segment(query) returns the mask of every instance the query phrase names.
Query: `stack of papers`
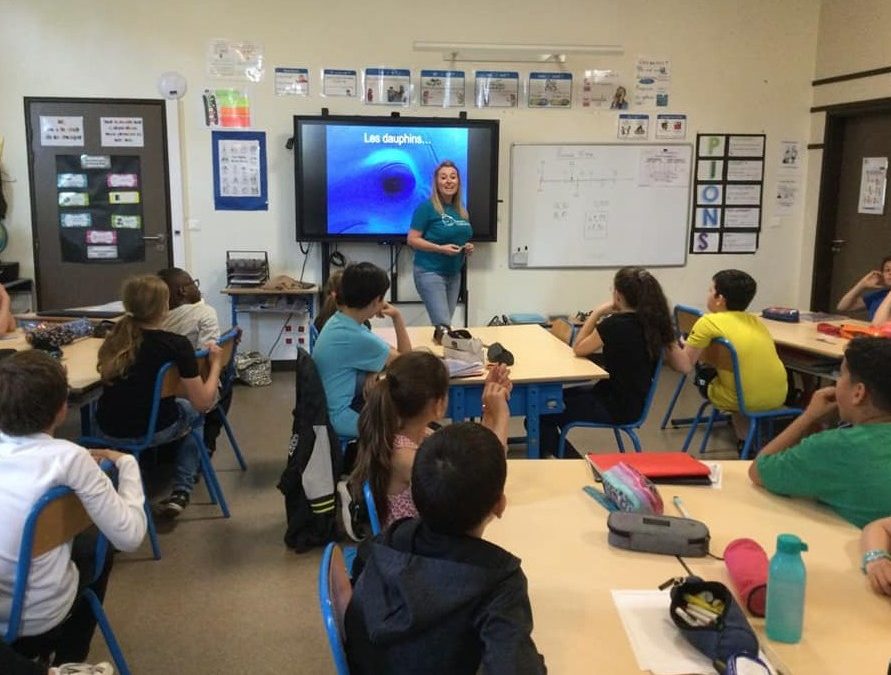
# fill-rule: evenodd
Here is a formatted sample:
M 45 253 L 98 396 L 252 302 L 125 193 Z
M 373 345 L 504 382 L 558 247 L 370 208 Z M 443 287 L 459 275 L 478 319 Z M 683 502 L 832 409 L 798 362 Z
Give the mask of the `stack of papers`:
M 467 362 L 451 358 L 442 358 L 448 370 L 450 377 L 467 377 L 481 375 L 484 371 L 484 365 L 480 362 Z

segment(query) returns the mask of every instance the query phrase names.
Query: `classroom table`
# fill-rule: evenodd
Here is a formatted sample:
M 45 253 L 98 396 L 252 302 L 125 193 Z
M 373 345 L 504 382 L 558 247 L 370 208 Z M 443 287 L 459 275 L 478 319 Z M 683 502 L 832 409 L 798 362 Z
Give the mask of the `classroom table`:
M 564 384 L 585 382 L 608 378 L 608 373 L 587 358 L 576 357 L 568 346 L 539 325 L 469 327 L 470 333 L 487 345 L 498 342 L 514 354 L 515 364 L 510 368 L 513 387 L 510 403 L 511 415 L 525 416 L 527 423 L 527 453 L 530 458 L 540 458 L 539 435 L 539 418 L 541 414 L 558 413 L 564 409 L 562 390 Z M 452 379 L 446 416 L 454 422 L 482 415 L 481 396 L 485 379 L 484 375 Z M 429 326 L 414 326 L 406 328 L 413 347 L 426 347 L 438 355 L 442 355 L 442 347 L 433 343 L 433 328 Z M 380 327 L 373 330 L 392 345 L 396 344 L 395 331 L 390 327 Z
M 593 483 L 591 471 L 584 460 L 543 461 L 509 460 L 504 516 L 488 525 L 484 537 L 522 558 L 522 567 L 527 577 L 535 627 L 533 636 L 552 673 L 640 673 L 610 593 L 613 589 L 654 590 L 669 578 L 686 574 L 675 557 L 612 549 L 607 543 L 606 510 L 580 489 Z M 874 594 L 860 571 L 859 530 L 814 502 L 779 497 L 751 485 L 747 475 L 748 461 L 721 461 L 722 487 L 659 486 L 668 515 L 675 515 L 671 496 L 680 495 L 692 517 L 702 519 L 711 531 L 711 551 L 719 556 L 730 541 L 743 536 L 757 540 L 771 556 L 775 549 L 776 534 L 788 532 L 801 536 L 811 549 L 803 554 L 808 573 L 803 641 L 795 646 L 766 640 L 761 619 L 749 618 L 763 646 L 786 667 L 786 673 L 885 673 L 891 653 L 891 599 Z M 730 585 L 724 563 L 710 558 L 684 558 L 694 574 Z

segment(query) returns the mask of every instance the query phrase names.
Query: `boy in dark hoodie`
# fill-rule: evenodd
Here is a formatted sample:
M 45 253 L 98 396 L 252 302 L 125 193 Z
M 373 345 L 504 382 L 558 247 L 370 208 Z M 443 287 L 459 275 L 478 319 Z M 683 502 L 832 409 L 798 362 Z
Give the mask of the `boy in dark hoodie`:
M 502 516 L 506 506 L 504 490 L 507 468 L 502 444 L 492 431 L 475 423 L 457 423 L 438 430 L 419 447 L 412 470 L 412 496 L 421 518 L 400 520 L 361 549 L 353 570 L 357 581 L 345 618 L 346 647 L 351 673 L 373 673 L 476 674 L 482 665 L 485 674 L 547 673 L 544 661 L 531 638 L 532 618 L 526 580 L 519 559 L 499 547 L 480 538 L 491 519 Z

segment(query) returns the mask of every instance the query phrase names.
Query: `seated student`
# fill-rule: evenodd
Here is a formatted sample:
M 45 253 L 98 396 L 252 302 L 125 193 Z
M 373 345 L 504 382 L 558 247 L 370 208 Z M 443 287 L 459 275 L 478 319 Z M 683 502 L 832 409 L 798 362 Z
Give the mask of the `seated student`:
M 358 421 L 362 392 L 367 374 L 379 372 L 400 353 L 411 352 L 411 345 L 402 315 L 399 310 L 384 300 L 384 295 L 389 288 L 389 279 L 383 270 L 368 262 L 348 265 L 343 274 L 339 309 L 326 323 L 315 344 L 312 356 L 325 390 L 330 420 L 337 434 L 344 437 L 356 437 L 358 433 Z M 396 333 L 397 345 L 396 350 L 362 324 L 370 318 L 385 316 L 391 319 Z
M 542 415 L 540 419 L 541 449 L 556 454 L 561 426 L 573 421 L 588 421 L 608 423 L 628 423 L 640 418 L 659 356 L 664 353 L 666 362 L 678 371 L 690 369 L 676 340 L 666 299 L 659 283 L 651 273 L 641 267 L 624 267 L 615 274 L 611 299 L 591 311 L 577 335 L 572 349 L 577 356 L 590 356 L 602 348 L 602 364 L 611 377 L 591 386 L 573 387 L 564 389 L 565 412 L 557 414 Z M 568 452 L 565 457 L 575 456 Z
M 189 273 L 179 268 L 174 267 L 157 272 L 158 276 L 167 284 L 169 292 L 168 312 L 162 326 L 163 330 L 182 335 L 187 338 L 196 351 L 205 348 L 208 343 L 217 341 L 221 334 L 216 310 L 205 302 L 199 289 L 199 282 L 191 277 Z M 204 417 L 204 440 L 210 454 L 215 452 L 217 439 L 223 426 L 219 410 L 227 414 L 231 406 L 233 381 L 221 382 L 218 403 Z
M 358 451 L 354 470 L 350 478 L 351 494 L 360 494 L 363 482 L 369 480 L 378 514 L 384 528 L 399 518 L 418 516 L 411 494 L 411 472 L 417 448 L 432 432 L 428 425 L 445 417 L 449 385 L 448 371 L 441 359 L 428 352 L 411 352 L 397 357 L 368 391 L 365 404 L 359 417 Z M 484 389 L 482 424 L 493 430 L 506 447 L 509 415 L 508 400 L 511 385 L 506 367 L 499 364 L 490 370 Z M 351 521 L 344 517 L 345 526 Z
M 12 314 L 11 307 L 11 300 L 4 286 L 0 283 L 0 335 L 11 332 L 16 331 L 16 322 Z
M 886 256 L 881 262 L 879 269 L 871 270 L 850 289 L 839 301 L 837 305 L 837 310 L 843 312 L 851 311 L 866 310 L 869 319 L 873 321 L 883 300 L 888 296 L 891 289 L 891 256 Z M 886 313 L 884 321 L 888 318 Z
M 100 435 L 109 439 L 128 440 L 141 439 L 147 431 L 157 374 L 164 364 L 174 360 L 188 398 L 166 397 L 160 401 L 153 445 L 175 442 L 177 450 L 173 493 L 159 504 L 159 515 L 173 517 L 179 515 L 188 505 L 200 462 L 199 448 L 188 429 L 202 429 L 203 421 L 200 412 L 209 409 L 215 402 L 221 367 L 221 349 L 214 343 L 209 343 L 207 380 L 201 381 L 193 347 L 186 338 L 162 329 L 168 309 L 168 287 L 159 277 L 152 275 L 132 277 L 125 281 L 122 292 L 123 303 L 127 313 L 114 327 L 98 351 L 98 366 L 103 383 L 103 392 L 98 402 L 96 414 Z
M 786 399 L 788 384 L 785 368 L 777 353 L 773 339 L 760 318 L 745 311 L 756 294 L 757 284 L 748 273 L 729 268 L 714 274 L 708 291 L 707 306 L 709 312 L 696 321 L 687 338 L 684 352 L 691 367 L 698 361 L 701 353 L 714 339 L 722 337 L 728 340 L 737 352 L 742 386 L 746 407 L 754 411 L 769 410 L 782 406 Z M 707 395 L 712 404 L 721 410 L 735 413 L 732 417 L 740 447 L 748 432 L 748 420 L 740 414 L 733 371 L 720 369 L 708 384 Z
M 321 332 L 325 324 L 338 309 L 338 302 L 337 297 L 341 287 L 343 272 L 342 270 L 336 270 L 330 274 L 322 290 L 322 303 L 318 314 L 314 321 L 314 325 L 317 331 Z
M 474 422 L 451 424 L 428 437 L 418 449 L 411 475 L 412 495 L 421 519 L 401 519 L 361 549 L 352 572 L 357 580 L 345 617 L 346 650 L 351 673 L 376 673 L 475 674 L 481 669 L 488 673 L 546 673 L 544 662 L 531 637 L 532 617 L 526 582 L 518 557 L 481 538 L 490 520 L 501 517 L 507 505 L 504 490 L 507 467 L 502 443 L 492 431 Z
M 851 341 L 846 350 L 836 386 L 824 388 L 815 392 L 806 410 L 762 450 L 749 469 L 749 476 L 754 483 L 774 492 L 790 496 L 811 497 L 828 505 L 842 517 L 859 527 L 891 513 L 891 401 L 891 340 L 883 338 L 859 338 Z M 836 415 L 854 426 L 813 433 L 817 425 L 835 419 Z
M 39 350 L 22 351 L 0 362 L 0 538 L 0 636 L 7 631 L 20 544 L 25 521 L 37 500 L 54 486 L 69 486 L 78 496 L 91 519 L 115 548 L 133 552 L 140 544 L 146 532 L 143 490 L 138 465 L 132 456 L 109 450 L 87 450 L 69 441 L 53 438 L 54 431 L 66 419 L 68 388 L 65 370 L 56 360 Z M 28 658 L 54 653 L 54 665 L 85 661 L 96 622 L 86 600 L 77 599 L 81 575 L 92 580 L 96 533 L 90 530 L 32 561 L 19 637 L 11 647 Z M 102 600 L 113 560 L 109 554 L 103 574 L 90 586 Z M 96 463 L 103 458 L 114 462 L 118 472 L 118 491 Z
M 862 570 L 867 576 L 873 589 L 878 593 L 891 596 L 891 516 L 870 523 L 863 528 L 861 539 Z
M 4 675 L 114 675 L 114 668 L 108 662 L 103 662 L 93 665 L 85 663 L 67 663 L 57 667 L 48 668 L 39 663 L 20 655 L 0 639 L 0 672 Z

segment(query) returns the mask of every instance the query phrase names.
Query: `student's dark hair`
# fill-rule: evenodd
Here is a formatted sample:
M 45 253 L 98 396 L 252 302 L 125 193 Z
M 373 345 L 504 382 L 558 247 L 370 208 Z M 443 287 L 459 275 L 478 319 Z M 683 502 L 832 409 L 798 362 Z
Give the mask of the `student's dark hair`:
M 368 392 L 358 423 L 358 451 L 355 466 L 350 478 L 350 486 L 353 494 L 359 494 L 363 482 L 369 480 L 380 520 L 385 520 L 388 514 L 387 493 L 391 475 L 391 457 L 395 437 L 406 421 L 418 416 L 430 402 L 445 398 L 448 392 L 449 382 L 448 372 L 441 359 L 428 352 L 409 352 L 398 357 L 390 364 L 383 375 Z
M 390 282 L 386 272 L 370 262 L 362 262 L 349 265 L 344 269 L 341 284 L 341 290 L 339 296 L 340 303 L 352 309 L 360 309 L 365 307 L 374 300 L 383 296 L 389 288 Z
M 716 293 L 724 297 L 728 311 L 745 311 L 756 294 L 757 282 L 746 272 L 734 269 L 721 270 L 712 277 Z
M 19 352 L 0 361 L 0 431 L 11 436 L 22 436 L 47 431 L 67 398 L 68 388 L 66 372 L 59 362 L 44 352 L 37 350 Z
M 319 313 L 314 322 L 315 328 L 320 332 L 329 318 L 336 313 L 340 295 L 343 272 L 342 270 L 336 270 L 330 274 L 322 290 L 322 304 Z
M 883 269 L 886 263 L 891 262 L 891 255 L 886 255 L 881 261 L 879 268 L 880 272 Z
M 623 267 L 614 276 L 614 288 L 623 297 L 630 308 L 635 310 L 643 328 L 649 356 L 652 361 L 656 361 L 664 348 L 675 341 L 675 334 L 667 301 L 658 280 L 648 271 L 641 267 Z
M 467 533 L 480 524 L 496 505 L 504 491 L 507 469 L 503 446 L 493 431 L 476 423 L 464 422 L 449 425 L 439 430 L 426 439 L 419 449 L 414 462 L 412 474 L 412 497 L 422 520 L 434 531 L 454 535 Z
M 851 340 L 844 353 L 846 363 L 852 381 L 864 384 L 870 395 L 873 404 L 878 408 L 887 412 L 891 412 L 891 339 L 876 337 L 862 337 Z

